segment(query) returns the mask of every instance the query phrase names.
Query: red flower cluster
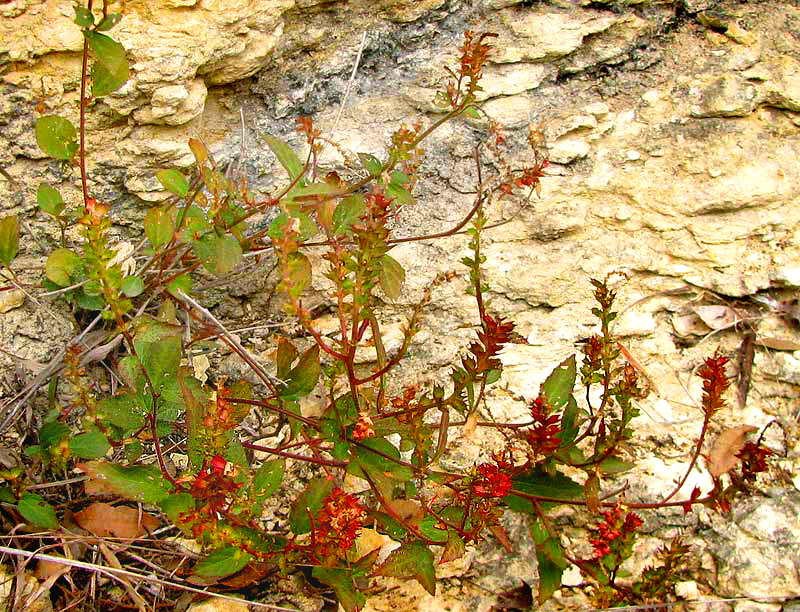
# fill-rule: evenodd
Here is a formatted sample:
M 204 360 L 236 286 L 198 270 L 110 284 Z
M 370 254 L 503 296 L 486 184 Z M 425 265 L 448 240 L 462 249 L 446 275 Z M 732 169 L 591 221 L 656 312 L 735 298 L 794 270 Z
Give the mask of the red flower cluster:
M 595 528 L 591 530 L 595 536 L 591 541 L 596 559 L 600 559 L 612 552 L 612 548 L 617 543 L 622 543 L 643 524 L 642 519 L 632 512 L 628 512 L 623 519 L 623 509 L 619 504 L 609 510 L 600 513 L 606 519 Z
M 232 473 L 227 473 L 230 465 L 222 456 L 216 455 L 211 461 L 210 466 L 205 467 L 195 475 L 188 492 L 197 500 L 203 502 L 203 506 L 208 510 L 215 513 L 223 511 L 231 497 L 244 485 L 235 481 Z
M 503 470 L 507 470 L 510 466 L 504 462 L 498 461 L 497 465 L 489 464 L 483 464 L 477 467 L 477 475 L 471 484 L 471 490 L 473 495 L 477 497 L 488 498 L 501 498 L 507 495 L 511 488 L 512 484 L 511 477 Z
M 477 373 L 484 373 L 501 367 L 501 363 L 495 357 L 506 343 L 510 342 L 514 326 L 514 322 L 503 322 L 501 316 L 496 319 L 487 314 L 483 318 L 483 330 L 477 333 L 480 343 L 474 342 L 469 346 L 469 350 L 477 359 L 468 358 L 463 360 L 464 369 Z
M 545 177 L 543 170 L 550 165 L 547 159 L 536 162 L 533 166 L 523 168 L 522 172 L 519 176 L 508 182 L 503 183 L 499 185 L 499 189 L 503 194 L 512 195 L 514 187 L 521 188 L 531 187 L 536 191 L 537 195 L 541 196 L 541 178 Z
M 352 547 L 366 518 L 366 511 L 354 496 L 346 493 L 337 487 L 323 500 L 323 507 L 313 521 L 311 537 L 313 554 L 318 561 L 338 557 Z
M 352 435 L 354 440 L 361 440 L 375 436 L 375 432 L 373 428 L 374 422 L 367 412 L 362 413 L 359 413 L 359 417 L 354 427 Z
M 548 415 L 546 401 L 544 397 L 540 395 L 531 405 L 531 413 L 534 423 L 532 427 L 524 432 L 525 438 L 530 446 L 533 453 L 548 456 L 560 447 L 561 441 L 557 435 L 562 431 L 559 424 L 560 420 L 559 415 Z
M 742 475 L 746 480 L 750 480 L 754 479 L 756 474 L 767 470 L 766 458 L 774 453 L 769 449 L 752 442 L 747 442 L 736 455 L 742 461 Z
M 700 369 L 698 374 L 703 380 L 703 390 L 702 407 L 705 414 L 708 419 L 725 406 L 725 401 L 723 397 L 724 392 L 728 389 L 730 382 L 725 373 L 725 365 L 729 360 L 725 357 L 712 357 L 705 360 L 705 364 Z

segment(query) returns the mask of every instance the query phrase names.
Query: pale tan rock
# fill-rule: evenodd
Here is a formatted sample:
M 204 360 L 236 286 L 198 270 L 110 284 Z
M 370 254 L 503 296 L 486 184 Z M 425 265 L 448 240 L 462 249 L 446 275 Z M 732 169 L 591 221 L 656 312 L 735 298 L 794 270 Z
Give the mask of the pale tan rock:
M 605 31 L 618 21 L 618 17 L 598 14 L 591 11 L 576 11 L 568 13 L 536 11 L 532 11 L 521 17 L 517 14 L 506 12 L 501 14 L 515 36 L 514 40 L 508 40 L 503 37 L 497 43 L 498 52 L 493 61 L 499 62 L 513 62 L 560 58 L 578 49 L 587 35 Z
M 700 102 L 692 108 L 692 115 L 696 117 L 721 117 L 746 116 L 754 110 L 758 103 L 755 87 L 744 79 L 734 75 L 724 74 L 700 86 L 701 91 L 699 92 Z
M 513 96 L 503 96 L 489 100 L 482 105 L 482 109 L 491 117 L 499 121 L 506 128 L 518 128 L 527 124 L 530 120 L 532 109 L 530 101 L 523 95 L 517 95 Z
M 477 100 L 484 100 L 502 95 L 512 95 L 521 93 L 538 87 L 546 77 L 554 75 L 554 69 L 542 64 L 533 64 L 521 63 L 510 65 L 495 65 L 488 67 L 481 82 L 483 90 L 476 93 Z
M 238 602 L 231 599 L 215 597 L 201 602 L 191 604 L 186 612 L 246 612 L 250 609 L 246 601 Z
M 0 313 L 6 313 L 23 305 L 25 300 L 25 294 L 20 289 L 12 289 L 12 290 L 0 292 Z
M 406 23 L 412 22 L 417 20 L 430 11 L 441 7 L 445 4 L 445 0 L 400 0 L 389 4 L 387 8 L 387 14 L 390 19 L 397 22 Z
M 203 112 L 207 94 L 207 88 L 203 79 L 196 79 L 186 85 L 176 85 L 159 88 L 154 92 L 149 105 L 134 112 L 134 119 L 141 124 L 149 123 L 156 124 L 179 125 L 189 122 Z
M 564 164 L 569 163 L 581 158 L 588 156 L 591 149 L 589 143 L 584 140 L 565 138 L 557 141 L 549 147 L 548 158 L 552 162 Z
M 800 111 L 800 62 L 788 55 L 782 55 L 773 61 L 768 62 L 766 68 L 770 75 L 770 79 L 764 84 L 763 93 L 763 101 L 768 104 L 796 112 Z

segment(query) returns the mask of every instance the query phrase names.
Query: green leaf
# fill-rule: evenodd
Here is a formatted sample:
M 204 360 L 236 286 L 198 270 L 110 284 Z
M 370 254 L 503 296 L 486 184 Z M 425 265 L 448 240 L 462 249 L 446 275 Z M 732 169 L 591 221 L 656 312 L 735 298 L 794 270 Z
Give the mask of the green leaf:
M 78 276 L 83 267 L 83 263 L 78 255 L 67 249 L 60 248 L 51 252 L 45 265 L 45 272 L 48 279 L 60 287 L 65 287 L 71 285 Z
M 199 469 L 203 463 L 205 439 L 203 425 L 207 406 L 210 398 L 198 380 L 188 375 L 182 368 L 177 377 L 186 413 L 187 439 L 187 454 L 191 464 L 195 469 Z
M 122 18 L 122 14 L 118 13 L 111 13 L 101 20 L 97 27 L 97 31 L 107 31 L 113 28 Z
M 40 495 L 29 493 L 24 493 L 20 499 L 17 508 L 23 518 L 34 526 L 39 528 L 50 529 L 58 529 L 59 525 L 55 510 Z
M 253 494 L 261 498 L 265 498 L 273 494 L 279 487 L 283 479 L 285 466 L 285 462 L 283 458 L 264 462 L 254 475 L 251 487 Z
M 182 198 L 188 194 L 189 188 L 189 183 L 185 176 L 179 171 L 175 169 L 165 169 L 156 173 L 156 177 L 161 184 L 166 190 L 175 195 Z
M 108 422 L 115 426 L 120 428 L 123 432 L 129 432 L 143 427 L 145 423 L 145 417 L 144 410 L 134 393 L 124 393 L 120 395 L 106 398 L 99 402 L 97 407 L 98 413 L 104 417 Z
M 138 296 L 144 291 L 144 284 L 142 279 L 137 275 L 126 276 L 121 282 L 120 288 L 125 296 L 131 298 Z
M 599 466 L 603 473 L 607 475 L 623 473 L 635 468 L 635 464 L 631 462 L 622 460 L 618 457 L 613 456 L 609 456 L 600 463 Z
M 19 223 L 17 215 L 11 215 L 3 218 L 0 222 L 0 262 L 8 267 L 16 256 L 18 251 L 19 239 Z
M 318 566 L 313 568 L 312 572 L 312 576 L 321 582 L 332 587 L 339 603 L 346 612 L 357 612 L 362 609 L 366 602 L 364 595 L 355 589 L 353 582 L 353 576 L 351 570 L 328 568 Z
M 288 289 L 289 293 L 292 297 L 299 297 L 311 282 L 312 276 L 312 266 L 309 259 L 303 254 L 299 252 L 294 252 L 289 255 L 287 263 L 287 269 L 288 279 L 291 284 Z
M 168 284 L 167 288 L 169 292 L 177 295 L 178 290 L 188 295 L 191 294 L 192 283 L 191 278 L 188 274 L 184 274 L 177 277 Z
M 320 374 L 319 347 L 315 344 L 304 353 L 295 367 L 287 374 L 286 379 L 287 385 L 280 390 L 280 398 L 289 401 L 296 400 L 309 394 L 315 387 Z
M 103 461 L 92 461 L 79 465 L 91 478 L 100 481 L 113 492 L 130 500 L 145 503 L 159 503 L 169 495 L 172 486 L 162 475 L 156 466 L 120 466 Z
M 373 176 L 378 176 L 382 172 L 383 166 L 381 162 L 373 155 L 366 153 L 358 153 L 359 160 L 364 168 Z
M 379 279 L 381 288 L 389 299 L 396 300 L 400 296 L 405 277 L 405 269 L 395 259 L 388 255 L 384 255 L 381 260 L 381 271 Z
M 400 548 L 393 551 L 382 565 L 375 571 L 375 575 L 399 578 L 414 578 L 433 596 L 435 596 L 436 586 L 432 552 L 423 543 L 415 541 L 402 544 Z
M 337 234 L 347 231 L 350 227 L 361 215 L 365 208 L 365 202 L 363 194 L 353 194 L 343 199 L 337 206 L 333 214 L 332 233 Z
M 531 495 L 563 499 L 582 499 L 584 490 L 581 485 L 559 472 L 552 475 L 538 467 L 512 479 L 512 488 L 521 492 Z M 512 493 L 503 498 L 503 502 L 511 509 L 520 512 L 531 514 L 537 514 L 531 501 L 517 496 Z M 546 510 L 555 504 L 548 502 L 541 502 L 541 507 Z
M 159 504 L 162 510 L 173 523 L 180 525 L 180 516 L 189 512 L 195 508 L 195 502 L 193 496 L 187 492 L 178 492 L 180 493 L 171 494 L 164 498 Z
M 224 454 L 224 458 L 231 463 L 242 468 L 247 468 L 249 464 L 246 452 L 243 446 L 237 436 L 230 436 L 230 440 L 228 443 Z
M 304 165 L 291 148 L 284 142 L 270 135 L 263 135 L 263 137 L 269 147 L 280 163 L 287 172 L 291 180 L 293 180 L 300 176 L 303 172 Z
M 94 63 L 92 69 L 92 94 L 96 97 L 102 97 L 115 91 L 127 82 L 129 75 L 128 61 L 124 47 L 119 43 L 106 35 L 93 32 L 84 32 L 94 57 Z
M 93 295 L 89 295 L 83 291 L 79 291 L 76 296 L 75 299 L 78 306 L 86 310 L 102 310 L 106 305 L 104 300 L 101 296 Z
M 347 466 L 347 471 L 357 476 L 363 477 L 362 470 L 386 493 L 390 493 L 393 486 L 402 482 L 408 481 L 414 476 L 411 468 L 393 461 L 401 459 L 399 450 L 390 442 L 384 438 L 373 437 L 361 441 L 359 445 L 352 448 L 353 461 Z
M 239 241 L 233 236 L 228 234 L 221 236 L 211 233 L 198 240 L 193 242 L 193 249 L 195 254 L 202 262 L 204 267 L 210 272 L 219 277 L 232 271 L 242 258 L 242 250 Z
M 410 205 L 414 204 L 414 199 L 410 192 L 396 183 L 390 183 L 386 190 L 387 196 L 391 197 L 399 205 Z
M 37 203 L 40 210 L 57 218 L 65 208 L 65 204 L 59 191 L 45 183 L 40 183 L 37 193 Z
M 317 477 L 309 482 L 305 489 L 296 499 L 291 508 L 289 520 L 292 532 L 296 535 L 301 535 L 311 531 L 311 525 L 309 514 L 316 515 L 322 507 L 323 501 L 332 491 L 334 486 L 333 482 L 324 477 Z
M 54 446 L 58 444 L 70 435 L 70 429 L 63 423 L 56 420 L 44 423 L 39 432 L 39 441 L 41 445 L 47 448 Z
M 124 455 L 126 460 L 130 463 L 132 463 L 136 461 L 140 458 L 144 451 L 142 443 L 138 440 L 134 440 L 124 445 Z
M 537 570 L 539 581 L 537 598 L 540 605 L 552 596 L 555 591 L 561 587 L 562 574 L 568 565 L 558 538 L 551 537 L 538 518 L 530 523 L 530 532 L 535 544 L 537 560 Z
M 463 558 L 466 551 L 466 547 L 464 541 L 457 533 L 457 532 L 451 529 L 447 531 L 448 537 L 447 542 L 443 550 L 440 562 L 441 563 L 447 562 Z
M 80 28 L 91 28 L 94 24 L 94 17 L 91 11 L 87 8 L 76 4 L 74 8 L 76 15 L 74 21 Z
M 143 326 L 137 333 L 134 343 L 138 357 L 156 390 L 160 392 L 165 380 L 176 376 L 182 355 L 180 328 L 155 322 L 151 322 Z
M 77 136 L 77 131 L 70 121 L 59 116 L 50 115 L 37 118 L 35 125 L 35 131 L 37 143 L 41 150 L 49 156 L 56 159 L 67 160 L 71 158 L 78 149 Z
M 245 567 L 254 557 L 238 547 L 227 547 L 213 552 L 204 559 L 197 563 L 193 569 L 193 574 L 200 577 L 207 578 L 221 578 L 236 573 Z
M 0 488 L 0 503 L 6 503 L 13 504 L 17 503 L 17 499 L 15 494 L 9 485 L 2 485 Z
M 128 355 L 119 359 L 118 373 L 127 386 L 134 391 L 141 393 L 144 389 L 146 382 L 144 371 L 138 358 L 133 355 Z
M 547 401 L 550 408 L 549 413 L 560 412 L 566 407 L 569 399 L 572 395 L 573 388 L 575 384 L 576 374 L 576 362 L 575 355 L 572 355 L 554 369 L 542 385 L 540 391 Z
M 431 541 L 439 543 L 445 543 L 449 540 L 448 530 L 445 528 L 439 528 L 440 522 L 436 517 L 429 515 L 425 515 L 419 522 L 417 526 L 420 533 Z
M 464 117 L 474 119 L 480 119 L 481 115 L 475 106 L 471 105 L 464 109 L 463 113 Z
M 561 431 L 558 436 L 561 441 L 562 448 L 572 443 L 576 438 L 578 431 L 577 419 L 579 412 L 578 404 L 574 397 L 570 395 L 561 417 Z
M 69 440 L 69 449 L 77 456 L 84 459 L 98 459 L 105 456 L 107 452 L 111 447 L 105 436 L 100 431 L 93 431 L 77 435 Z
M 161 207 L 155 207 L 149 209 L 144 219 L 144 230 L 147 237 L 154 248 L 158 248 L 166 243 L 172 238 L 175 228 L 174 222 L 170 214 Z
M 295 346 L 286 338 L 282 336 L 278 338 L 278 343 L 276 361 L 277 376 L 282 380 L 286 380 L 291 369 L 291 365 L 298 356 L 298 352 Z

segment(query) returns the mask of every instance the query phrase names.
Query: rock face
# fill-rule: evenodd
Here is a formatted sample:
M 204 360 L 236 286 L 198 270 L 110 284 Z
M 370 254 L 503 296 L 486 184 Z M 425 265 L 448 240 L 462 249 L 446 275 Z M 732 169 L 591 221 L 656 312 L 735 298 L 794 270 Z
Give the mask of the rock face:
M 619 288 L 620 307 L 632 306 L 617 323 L 625 345 L 654 382 L 639 424 L 643 457 L 667 441 L 687 456 L 656 453 L 630 490 L 654 497 L 667 491 L 687 460 L 702 419 L 695 407 L 702 390 L 693 369 L 716 349 L 733 357 L 747 324 L 766 342 L 757 346 L 751 397 L 745 408 L 721 414 L 713 429 L 743 422 L 761 428 L 775 418 L 787 435 L 770 426 L 764 440 L 778 451 L 790 476 L 798 473 L 796 389 L 800 376 L 796 311 L 791 310 L 800 281 L 800 10 L 792 0 L 741 2 L 734 0 L 637 1 L 403 0 L 126 0 L 124 18 L 112 32 L 129 54 L 132 78 L 121 90 L 98 102 L 89 120 L 89 169 L 95 193 L 111 203 L 120 234 L 128 234 L 149 205 L 166 197 L 153 175 L 159 168 L 191 166 L 188 137 L 204 139 L 220 162 L 233 164 L 256 192 L 265 192 L 284 181 L 278 164 L 259 142 L 262 132 L 282 136 L 299 149 L 303 142 L 293 131 L 295 116 L 308 115 L 346 150 L 383 155 L 388 137 L 400 122 L 435 118 L 433 98 L 448 65 L 453 65 L 464 29 L 498 33 L 479 97 L 484 110 L 505 126 L 509 159 L 518 167 L 533 159 L 526 142 L 536 138 L 550 163 L 541 199 L 494 201 L 487 212 L 504 226 L 485 235 L 486 274 L 494 312 L 514 319 L 527 344 L 506 349 L 503 386 L 514 394 L 533 398 L 546 374 L 594 329 L 589 279 L 620 271 L 629 277 Z M 15 0 L 0 4 L 0 165 L 17 185 L 0 176 L 0 214 L 20 213 L 35 238 L 23 246 L 32 258 L 57 239 L 53 229 L 33 213 L 40 180 L 59 186 L 70 204 L 78 203 L 78 173 L 43 158 L 31 129 L 38 111 L 76 118 L 81 41 L 70 0 Z M 789 543 L 799 532 L 795 475 L 791 513 L 774 497 L 758 500 L 743 513 L 710 519 L 698 544 L 717 572 L 708 594 L 759 599 L 800 594 Z M 433 134 L 413 206 L 398 221 L 397 235 L 427 233 L 455 225 L 469 209 L 475 181 L 473 147 L 486 135 L 486 122 L 478 119 Z M 462 325 L 475 310 L 458 282 L 437 292 L 422 333 L 413 345 L 409 374 L 429 381 L 472 336 Z M 438 600 L 400 584 L 421 609 L 485 609 L 493 601 L 485 592 L 517 587 L 520 568 L 486 550 L 472 561 L 484 590 L 451 579 Z M 439 271 L 457 269 L 467 241 L 457 235 L 438 242 L 402 245 L 391 253 L 406 269 L 409 296 L 417 296 Z M 35 304 L 18 302 L 0 316 L 1 346 L 30 360 L 44 359 L 64 338 L 45 334 Z M 266 316 L 265 299 L 253 292 L 254 283 L 234 292 L 240 302 L 219 307 Z M 735 310 L 735 325 L 717 326 L 695 313 L 700 306 L 726 306 Z M 495 396 L 494 417 L 519 418 L 522 405 Z M 364 32 L 366 37 L 347 105 L 340 109 Z M 469 465 L 485 450 L 467 441 L 460 460 Z M 343 169 L 343 157 L 328 150 L 322 160 L 332 169 Z M 700 461 L 693 481 L 706 484 L 709 475 Z M 390 597 L 370 603 L 377 610 L 392 606 Z M 780 521 L 785 531 L 768 530 L 765 521 Z M 533 553 L 521 535 L 522 556 Z M 691 525 L 677 514 L 672 525 Z

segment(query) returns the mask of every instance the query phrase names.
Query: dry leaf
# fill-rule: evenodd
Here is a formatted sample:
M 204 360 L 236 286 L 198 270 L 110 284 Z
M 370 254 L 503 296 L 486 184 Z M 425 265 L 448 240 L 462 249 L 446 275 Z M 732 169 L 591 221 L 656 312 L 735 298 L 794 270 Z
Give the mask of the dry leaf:
M 707 459 L 709 472 L 714 477 L 718 477 L 732 469 L 740 460 L 736 455 L 745 444 L 745 439 L 747 434 L 757 430 L 757 428 L 749 425 L 744 425 L 725 430 L 717 437 Z
M 734 325 L 738 319 L 734 310 L 729 307 L 722 305 L 695 306 L 693 310 L 700 318 L 705 325 L 714 330 L 719 330 L 726 329 Z
M 775 350 L 786 351 L 795 351 L 800 350 L 800 343 L 791 340 L 768 337 L 766 338 L 759 338 L 757 341 L 758 344 L 766 348 Z
M 252 562 L 247 565 L 240 571 L 230 576 L 220 579 L 219 583 L 235 589 L 243 588 L 255 584 L 263 582 L 267 575 L 275 572 L 278 566 L 273 563 L 268 563 L 264 562 L 260 563 Z
M 140 514 L 137 509 L 124 506 L 113 506 L 104 503 L 96 502 L 74 515 L 76 523 L 82 528 L 99 537 L 110 536 L 127 539 L 132 539 L 146 535 L 160 526 L 160 521 L 153 516 L 146 513 L 141 513 L 141 523 L 139 522 Z
M 710 331 L 709 327 L 704 324 L 700 317 L 694 314 L 688 314 L 684 315 L 673 315 L 671 320 L 673 328 L 678 335 L 682 337 L 693 336 L 701 336 L 705 335 Z
M 497 539 L 506 551 L 508 553 L 513 553 L 513 545 L 506 531 L 502 525 L 498 524 L 494 524 L 489 526 L 489 528 L 492 533 Z
M 35 577 L 42 581 L 53 576 L 60 576 L 70 571 L 71 567 L 61 562 L 39 559 L 34 573 Z
M 464 438 L 468 440 L 473 440 L 474 436 L 477 426 L 478 420 L 477 410 L 470 412 L 467 417 L 463 428 L 463 432 Z

